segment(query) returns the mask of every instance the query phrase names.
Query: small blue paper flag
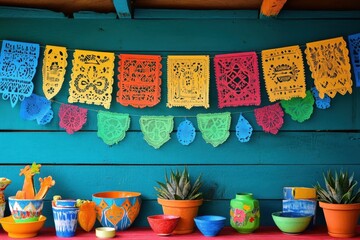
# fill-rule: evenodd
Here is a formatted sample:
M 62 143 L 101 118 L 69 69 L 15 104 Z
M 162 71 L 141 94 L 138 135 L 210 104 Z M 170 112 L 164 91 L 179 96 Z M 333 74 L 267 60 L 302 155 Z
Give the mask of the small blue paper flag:
M 40 125 L 45 125 L 50 122 L 53 118 L 53 111 L 54 110 L 50 109 L 49 110 L 45 115 L 43 118 L 39 119 L 37 119 L 37 123 Z
M 244 143 L 249 141 L 253 131 L 253 129 L 251 125 L 248 121 L 248 120 L 243 117 L 241 112 L 240 114 L 237 125 L 236 126 L 236 135 L 237 137 L 240 142 Z
M 319 93 L 315 86 L 310 89 L 315 99 L 315 102 L 318 109 L 326 109 L 330 107 L 331 106 L 330 104 L 331 100 L 329 96 L 325 94 L 324 98 L 322 100 L 319 96 Z
M 53 113 L 51 109 L 51 102 L 47 99 L 44 97 L 39 96 L 35 94 L 31 94 L 31 96 L 24 99 L 22 103 L 21 102 L 20 112 L 20 116 L 22 119 L 29 120 L 34 120 L 36 119 L 38 124 L 43 125 L 51 121 L 52 117 L 53 117 Z
M 177 133 L 177 138 L 179 142 L 183 145 L 187 145 L 191 144 L 194 140 L 196 135 L 196 132 L 194 127 L 191 121 L 187 120 L 183 120 L 179 125 Z
M 352 66 L 353 69 L 356 82 L 356 87 L 360 87 L 360 33 L 356 33 L 358 34 L 349 35 L 348 37 L 349 49 Z
M 25 97 L 29 97 L 33 91 L 34 86 L 32 80 L 36 72 L 36 67 L 37 67 L 40 48 L 39 44 L 19 42 L 4 40 L 3 39 L 0 60 L 0 93 L 2 93 L 2 98 L 6 100 L 10 99 L 11 106 L 14 107 L 18 101 L 18 100 L 22 101 Z

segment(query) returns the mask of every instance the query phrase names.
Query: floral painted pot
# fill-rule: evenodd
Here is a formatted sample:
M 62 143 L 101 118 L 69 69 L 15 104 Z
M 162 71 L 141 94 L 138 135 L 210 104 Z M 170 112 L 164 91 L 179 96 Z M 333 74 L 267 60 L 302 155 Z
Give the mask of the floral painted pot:
M 136 192 L 114 191 L 110 191 L 106 192 L 102 192 L 98 193 L 92 195 L 92 200 L 96 205 L 95 209 L 96 211 L 96 216 L 98 220 L 103 227 L 111 227 L 117 229 L 115 231 L 124 230 L 130 227 L 135 220 L 139 213 L 141 205 L 141 193 Z
M 259 204 L 258 200 L 254 199 L 252 193 L 237 193 L 235 199 L 232 199 L 230 203 L 230 224 L 234 229 L 240 233 L 250 233 L 254 231 L 259 228 L 260 222 L 260 211 Z
M 75 236 L 76 229 L 77 227 L 78 215 L 79 209 L 75 207 L 74 208 L 68 207 L 58 207 L 52 206 L 53 216 L 55 225 L 56 235 L 58 237 L 71 237 Z

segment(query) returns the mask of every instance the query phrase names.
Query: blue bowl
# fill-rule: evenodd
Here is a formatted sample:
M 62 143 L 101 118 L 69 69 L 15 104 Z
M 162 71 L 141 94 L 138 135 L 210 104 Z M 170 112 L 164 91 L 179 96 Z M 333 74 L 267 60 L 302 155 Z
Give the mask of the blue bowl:
M 225 225 L 226 218 L 222 216 L 209 215 L 205 215 L 203 216 L 199 216 L 194 218 L 195 223 L 197 227 L 204 236 L 208 237 L 212 237 L 218 235 L 218 234 L 222 229 Z

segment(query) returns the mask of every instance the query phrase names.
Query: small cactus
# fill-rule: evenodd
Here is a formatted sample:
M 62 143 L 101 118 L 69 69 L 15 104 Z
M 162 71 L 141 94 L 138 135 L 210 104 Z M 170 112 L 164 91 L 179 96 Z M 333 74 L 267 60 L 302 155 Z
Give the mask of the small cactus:
M 202 185 L 201 174 L 195 181 L 194 185 L 191 185 L 190 176 L 186 167 L 181 174 L 177 169 L 175 172 L 171 170 L 169 179 L 166 173 L 165 176 L 165 183 L 157 181 L 160 187 L 155 187 L 158 197 L 163 199 L 178 200 L 189 200 L 202 199 L 202 193 L 198 191 Z

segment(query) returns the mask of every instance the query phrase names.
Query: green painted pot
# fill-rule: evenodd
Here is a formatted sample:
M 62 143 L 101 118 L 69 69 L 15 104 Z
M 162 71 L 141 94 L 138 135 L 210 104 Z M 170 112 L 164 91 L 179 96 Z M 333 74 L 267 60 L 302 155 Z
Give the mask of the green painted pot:
M 240 233 L 245 233 L 243 234 L 251 233 L 259 228 L 260 222 L 260 214 L 259 201 L 253 198 L 252 193 L 237 193 L 235 199 L 230 200 L 230 224 L 234 229 Z

